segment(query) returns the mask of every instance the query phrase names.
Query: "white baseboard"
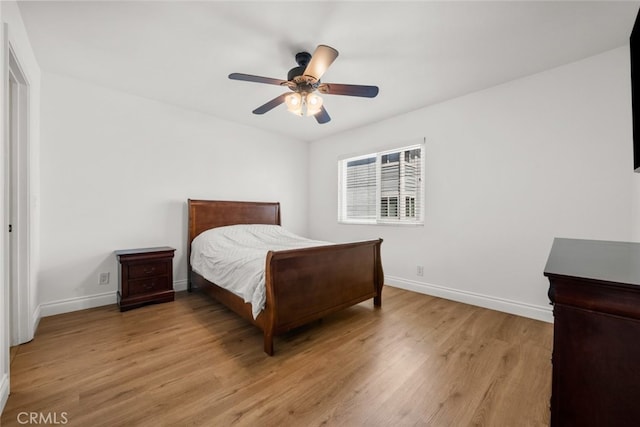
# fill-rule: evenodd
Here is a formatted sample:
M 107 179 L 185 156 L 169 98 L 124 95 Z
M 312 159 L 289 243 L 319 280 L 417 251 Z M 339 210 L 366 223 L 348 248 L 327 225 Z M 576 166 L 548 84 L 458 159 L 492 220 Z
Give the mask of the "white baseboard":
M 9 395 L 9 378 L 7 373 L 4 373 L 0 379 L 0 413 L 1 415 L 7 402 Z M 9 353 L 5 356 L 9 357 Z
M 174 281 L 173 287 L 176 292 L 182 291 L 186 291 L 187 289 L 188 280 L 187 279 L 184 279 L 180 280 Z
M 552 308 L 534 305 L 486 295 L 421 282 L 413 281 L 391 276 L 385 276 L 386 285 L 473 305 L 552 323 L 553 319 Z M 40 304 L 33 314 L 34 332 L 41 317 L 44 317 L 117 303 L 117 296 L 115 291 L 101 294 L 73 298 Z M 178 292 L 187 290 L 187 279 L 174 281 L 174 290 Z
M 40 312 L 42 317 L 45 317 L 70 312 L 112 304 L 117 304 L 117 295 L 115 291 L 88 296 L 84 296 L 49 302 L 40 304 Z
M 41 317 L 45 317 L 49 316 L 91 308 L 107 305 L 117 304 L 117 291 L 109 292 L 88 296 L 84 296 L 49 302 L 40 304 L 36 310 L 37 316 L 37 321 L 35 320 L 36 316 L 34 313 L 34 324 L 36 327 Z M 174 281 L 174 291 L 183 291 L 187 290 L 187 279 Z M 36 330 L 34 326 L 34 331 Z
M 533 319 L 544 321 L 549 323 L 553 323 L 552 307 L 539 306 L 481 294 L 421 282 L 413 281 L 391 276 L 385 276 L 385 285 L 391 286 L 433 296 L 504 312 Z

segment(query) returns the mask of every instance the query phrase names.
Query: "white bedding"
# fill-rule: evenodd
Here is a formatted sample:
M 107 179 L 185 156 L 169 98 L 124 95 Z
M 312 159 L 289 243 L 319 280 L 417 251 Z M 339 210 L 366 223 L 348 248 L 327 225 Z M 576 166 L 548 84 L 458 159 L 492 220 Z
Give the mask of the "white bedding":
M 208 230 L 198 235 L 192 242 L 190 262 L 193 270 L 211 282 L 228 290 L 252 305 L 252 314 L 255 319 L 264 307 L 266 301 L 265 270 L 266 256 L 268 251 L 285 250 L 327 245 L 331 243 L 303 238 L 287 231 L 276 225 L 253 224 L 249 225 L 236 225 L 216 228 Z

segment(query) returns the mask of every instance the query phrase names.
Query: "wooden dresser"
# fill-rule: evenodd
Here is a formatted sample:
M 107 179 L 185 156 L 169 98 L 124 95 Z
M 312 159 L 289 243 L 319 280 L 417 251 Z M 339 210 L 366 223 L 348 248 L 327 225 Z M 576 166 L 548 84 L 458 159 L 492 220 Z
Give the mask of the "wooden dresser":
M 175 249 L 170 247 L 154 247 L 150 248 L 119 250 L 115 251 L 119 264 L 119 279 L 118 302 L 121 312 L 150 303 L 174 301 L 173 278 L 173 260 Z
M 619 427 L 640 425 L 640 244 L 636 243 L 564 239 L 555 238 L 544 273 L 550 280 L 549 298 L 554 306 L 554 330 L 551 411 L 551 426 L 614 426 Z

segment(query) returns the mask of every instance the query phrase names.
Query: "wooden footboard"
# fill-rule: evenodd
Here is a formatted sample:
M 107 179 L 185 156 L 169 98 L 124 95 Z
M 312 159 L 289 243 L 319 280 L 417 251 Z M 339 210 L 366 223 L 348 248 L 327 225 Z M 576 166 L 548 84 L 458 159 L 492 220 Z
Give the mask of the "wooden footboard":
M 268 252 L 266 263 L 266 286 L 267 300 L 265 308 L 265 319 L 264 340 L 265 352 L 273 355 L 273 336 L 327 315 L 374 297 L 374 306 L 380 306 L 383 281 L 383 273 L 380 258 L 380 250 L 382 239 L 369 241 L 276 252 Z

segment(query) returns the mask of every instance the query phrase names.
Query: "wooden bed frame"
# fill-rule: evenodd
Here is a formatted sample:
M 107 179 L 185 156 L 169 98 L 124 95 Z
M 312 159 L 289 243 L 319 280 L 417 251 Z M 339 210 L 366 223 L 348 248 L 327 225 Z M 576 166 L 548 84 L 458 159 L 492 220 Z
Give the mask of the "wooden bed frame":
M 193 200 L 188 199 L 188 243 L 187 249 L 188 267 L 188 290 L 192 292 L 194 286 L 203 290 L 223 304 L 260 328 L 264 334 L 264 350 L 269 356 L 274 354 L 273 340 L 274 336 L 358 303 L 373 298 L 375 308 L 381 306 L 381 295 L 383 284 L 383 272 L 380 255 L 382 239 L 293 250 L 268 252 L 266 259 L 266 303 L 264 309 L 255 320 L 252 315 L 250 303 L 245 303 L 242 298 L 210 282 L 191 269 L 191 243 L 196 236 L 207 229 L 236 224 L 280 224 L 280 203 Z

